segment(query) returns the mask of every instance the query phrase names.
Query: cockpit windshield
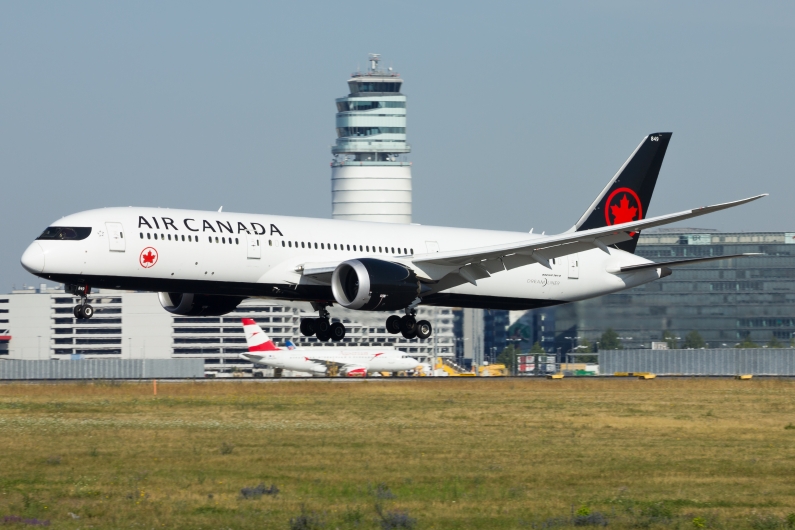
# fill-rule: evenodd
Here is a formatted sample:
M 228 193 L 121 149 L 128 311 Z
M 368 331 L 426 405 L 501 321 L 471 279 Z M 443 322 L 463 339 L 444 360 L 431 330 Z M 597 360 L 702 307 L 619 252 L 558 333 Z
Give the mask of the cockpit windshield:
M 90 234 L 93 228 L 89 227 L 49 227 L 36 239 L 41 240 L 81 240 L 86 239 Z

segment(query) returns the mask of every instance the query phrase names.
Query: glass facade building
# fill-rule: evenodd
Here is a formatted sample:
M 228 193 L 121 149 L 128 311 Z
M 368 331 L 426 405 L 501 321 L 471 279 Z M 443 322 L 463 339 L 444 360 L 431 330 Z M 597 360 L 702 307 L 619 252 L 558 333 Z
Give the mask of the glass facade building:
M 779 232 L 747 233 L 728 233 L 699 229 L 660 229 L 641 234 L 636 253 L 645 258 L 663 263 L 669 260 L 759 252 L 763 255 L 710 262 L 675 268 L 670 276 L 630 290 L 555 308 L 555 347 L 565 352 L 571 349 L 572 341 L 564 337 L 579 337 L 578 341 L 596 341 L 607 328 L 616 329 L 625 347 L 650 348 L 653 341 L 661 341 L 666 331 L 681 343 L 687 333 L 696 330 L 711 348 L 731 347 L 747 338 L 763 346 L 773 339 L 788 346 L 795 333 L 795 233 Z

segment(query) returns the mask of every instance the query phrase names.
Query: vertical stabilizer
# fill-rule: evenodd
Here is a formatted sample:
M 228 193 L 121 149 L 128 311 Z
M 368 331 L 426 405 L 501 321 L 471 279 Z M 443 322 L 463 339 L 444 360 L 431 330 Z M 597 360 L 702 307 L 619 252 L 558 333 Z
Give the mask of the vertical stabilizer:
M 646 215 L 661 167 L 672 133 L 652 133 L 645 138 L 575 225 L 574 231 L 593 229 L 620 223 L 643 219 Z M 613 245 L 622 250 L 634 253 L 639 235 L 635 233 L 631 240 Z

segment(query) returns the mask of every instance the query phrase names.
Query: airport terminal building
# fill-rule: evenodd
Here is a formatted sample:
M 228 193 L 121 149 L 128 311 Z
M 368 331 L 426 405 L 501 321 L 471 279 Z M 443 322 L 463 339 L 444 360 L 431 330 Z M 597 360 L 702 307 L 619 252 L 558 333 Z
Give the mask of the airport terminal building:
M 786 346 L 795 335 L 795 232 L 751 232 L 727 233 L 702 229 L 668 228 L 648 231 L 640 236 L 636 254 L 648 259 L 661 262 L 669 260 L 748 253 L 762 253 L 758 256 L 708 262 L 675 269 L 670 276 L 630 290 L 555 308 L 555 347 L 564 352 L 571 350 L 572 342 L 596 341 L 608 327 L 617 331 L 626 348 L 650 348 L 653 341 L 660 341 L 665 330 L 681 340 L 691 331 L 696 330 L 711 348 L 732 347 L 745 338 L 762 345 L 774 339 Z
M 232 312 L 221 317 L 190 317 L 170 314 L 160 306 L 156 293 L 105 291 L 90 294 L 89 300 L 96 312 L 90 320 L 74 319 L 73 308 L 78 299 L 59 288 L 41 287 L 16 290 L 8 295 L 0 295 L 0 358 L 33 360 L 85 358 L 155 359 L 174 358 L 203 358 L 206 370 L 229 371 L 235 369 L 250 369 L 252 364 L 240 358 L 239 354 L 247 351 L 241 318 L 254 318 L 277 345 L 282 346 L 288 338 L 299 347 L 395 347 L 421 358 L 453 356 L 454 352 L 452 311 L 448 309 L 420 308 L 418 317 L 429 319 L 434 327 L 434 336 L 424 341 L 387 333 L 382 313 L 359 312 L 337 308 L 332 309 L 332 320 L 341 319 L 349 331 L 342 343 L 320 342 L 314 337 L 304 337 L 299 330 L 301 317 L 315 315 L 308 306 L 287 306 L 271 301 L 259 299 L 246 299 Z

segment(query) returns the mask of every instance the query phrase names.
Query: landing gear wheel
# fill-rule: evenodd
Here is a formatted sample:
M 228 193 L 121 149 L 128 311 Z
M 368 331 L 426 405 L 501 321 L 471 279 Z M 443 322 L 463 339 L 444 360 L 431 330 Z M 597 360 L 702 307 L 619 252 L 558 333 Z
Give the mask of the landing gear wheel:
M 401 332 L 403 337 L 410 340 L 416 338 L 416 329 L 415 329 L 408 332 L 405 331 Z
M 388 333 L 393 334 L 397 334 L 401 332 L 401 318 L 397 315 L 391 315 L 386 321 L 386 329 Z
M 420 320 L 422 321 L 417 322 L 415 327 L 416 333 L 416 337 L 420 339 L 426 339 L 430 337 L 432 333 L 432 328 L 431 323 L 425 320 Z
M 329 341 L 330 338 L 330 334 L 328 332 L 324 332 L 318 331 L 316 335 L 318 341 L 325 342 Z
M 81 312 L 84 319 L 90 319 L 94 314 L 94 310 L 92 306 L 87 304 L 83 306 L 82 305 Z
M 416 320 L 413 316 L 409 315 L 404 315 L 400 320 L 400 330 L 405 337 L 407 333 L 413 337 L 415 333 L 416 324 Z
M 330 325 L 330 321 L 326 318 L 318 318 L 314 319 L 313 326 L 315 332 L 319 335 L 322 333 L 327 334 L 329 333 Z
M 330 325 L 329 334 L 332 341 L 336 342 L 340 341 L 344 338 L 346 333 L 346 329 L 344 325 L 340 322 L 336 322 Z
M 76 305 L 73 310 L 74 317 L 78 319 L 82 319 L 83 318 L 82 313 L 82 305 Z
M 314 319 L 305 318 L 301 320 L 300 327 L 300 332 L 305 336 L 309 337 L 315 335 L 314 323 Z

